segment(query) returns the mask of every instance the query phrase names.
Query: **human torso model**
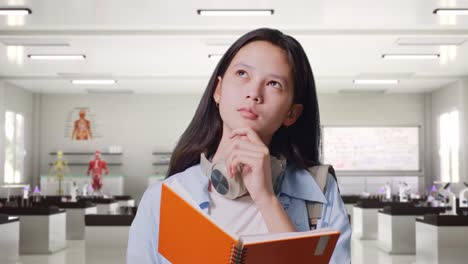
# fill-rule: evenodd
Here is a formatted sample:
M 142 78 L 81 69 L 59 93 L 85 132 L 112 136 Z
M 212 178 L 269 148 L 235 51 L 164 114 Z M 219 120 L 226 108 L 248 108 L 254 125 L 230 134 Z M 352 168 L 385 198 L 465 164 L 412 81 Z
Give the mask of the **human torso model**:
M 85 140 L 92 139 L 91 125 L 89 119 L 88 121 L 85 117 L 86 114 L 84 110 L 79 111 L 79 119 L 74 122 L 74 128 L 72 136 L 73 141 L 74 140 Z
M 411 192 L 411 188 L 408 184 L 404 182 L 400 182 L 399 185 L 399 201 L 402 202 L 407 202 L 409 201 L 409 197 Z
M 100 151 L 96 151 L 95 155 L 95 159 L 89 162 L 87 173 L 88 176 L 92 176 L 92 185 L 94 192 L 95 193 L 99 193 L 99 195 L 103 184 L 102 183 L 102 176 L 103 170 L 107 176 L 108 172 L 107 163 L 103 160 L 101 159 L 101 155 Z
M 384 195 L 384 200 L 387 201 L 391 201 L 392 199 L 392 194 L 391 187 L 389 182 L 387 182 L 381 189 L 381 191 Z
M 78 188 L 75 182 L 73 182 L 72 184 L 71 182 L 70 191 L 71 201 L 74 202 L 78 201 L 76 200 L 77 192 Z
M 59 184 L 57 192 L 58 195 L 63 195 L 63 190 L 62 185 L 64 178 L 64 174 L 69 171 L 68 164 L 67 166 L 67 161 L 63 159 L 63 152 L 58 150 L 57 155 L 57 159 L 52 164 L 51 172 L 55 177 Z
M 468 183 L 464 182 L 465 188 L 460 191 L 459 194 L 459 207 L 468 208 L 468 198 L 466 194 L 468 194 Z

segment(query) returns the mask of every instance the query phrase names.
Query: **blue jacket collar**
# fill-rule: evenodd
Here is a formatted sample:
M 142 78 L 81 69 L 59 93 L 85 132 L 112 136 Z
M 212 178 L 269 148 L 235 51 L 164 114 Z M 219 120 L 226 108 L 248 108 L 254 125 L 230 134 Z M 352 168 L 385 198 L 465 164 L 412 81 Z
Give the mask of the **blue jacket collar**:
M 181 176 L 184 178 L 180 181 L 186 190 L 190 190 L 190 192 L 193 198 L 202 210 L 203 209 L 208 208 L 210 199 L 208 188 L 209 182 L 208 177 L 205 176 L 201 168 L 200 164 L 188 168 Z
M 287 166 L 285 173 L 284 178 L 281 185 L 280 192 L 292 197 L 304 200 L 313 202 L 317 202 L 325 204 L 328 202 L 324 194 L 316 182 L 313 178 L 309 171 L 302 169 L 297 169 L 292 166 Z

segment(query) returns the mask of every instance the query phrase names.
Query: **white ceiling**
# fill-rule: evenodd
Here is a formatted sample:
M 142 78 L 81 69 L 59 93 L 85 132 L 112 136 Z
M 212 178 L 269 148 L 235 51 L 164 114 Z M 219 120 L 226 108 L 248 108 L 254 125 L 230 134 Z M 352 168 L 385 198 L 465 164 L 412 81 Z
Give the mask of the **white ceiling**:
M 22 20 L 0 17 L 0 78 L 19 86 L 36 92 L 51 93 L 67 93 L 84 92 L 88 88 L 133 90 L 138 93 L 199 93 L 203 91 L 216 63 L 208 59 L 208 53 L 222 53 L 228 46 L 208 44 L 229 44 L 245 32 L 260 27 L 270 27 L 277 28 L 297 38 L 306 50 L 317 80 L 317 87 L 320 92 L 334 92 L 347 89 L 386 89 L 392 93 L 418 93 L 430 91 L 455 81 L 468 75 L 468 16 L 443 18 L 432 13 L 434 9 L 444 7 L 468 7 L 468 0 L 352 0 L 252 1 L 240 0 L 236 1 L 128 0 L 15 0 L 0 0 L 0 7 L 23 6 L 32 9 L 32 14 Z M 274 15 L 267 17 L 199 17 L 196 10 L 209 9 L 242 9 L 261 8 L 274 9 Z M 441 53 L 442 58 L 437 61 L 388 61 L 381 58 L 383 53 Z M 428 45 L 414 46 L 403 46 L 396 44 L 399 38 L 414 38 L 424 41 L 428 38 L 461 40 L 462 44 L 454 47 Z M 32 61 L 25 55 L 34 53 L 61 54 L 86 54 L 86 59 L 82 61 Z M 70 83 L 72 76 L 115 78 L 118 84 L 110 86 L 77 86 Z M 356 86 L 352 81 L 358 77 L 399 78 L 400 84 L 391 86 Z M 8 47 L 1 43 L 16 40 L 34 42 L 55 42 L 68 44 L 63 46 L 38 46 Z

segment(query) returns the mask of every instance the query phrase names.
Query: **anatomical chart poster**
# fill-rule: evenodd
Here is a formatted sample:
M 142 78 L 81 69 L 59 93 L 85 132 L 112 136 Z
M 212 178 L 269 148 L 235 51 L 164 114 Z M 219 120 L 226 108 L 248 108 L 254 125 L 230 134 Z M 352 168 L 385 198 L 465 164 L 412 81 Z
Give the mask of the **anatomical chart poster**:
M 96 114 L 88 107 L 77 107 L 72 110 L 68 112 L 65 129 L 65 138 L 69 138 L 74 141 L 88 141 L 102 137 L 100 130 L 100 125 L 96 118 Z

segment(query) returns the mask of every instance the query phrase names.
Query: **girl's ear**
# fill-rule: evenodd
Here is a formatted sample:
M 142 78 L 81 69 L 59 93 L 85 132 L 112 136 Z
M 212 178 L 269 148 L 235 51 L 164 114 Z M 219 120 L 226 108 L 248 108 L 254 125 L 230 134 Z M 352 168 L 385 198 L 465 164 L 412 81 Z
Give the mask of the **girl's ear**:
M 303 109 L 303 105 L 301 104 L 294 104 L 289 111 L 288 114 L 284 120 L 283 123 L 284 126 L 288 127 L 294 124 L 300 116 L 302 113 Z
M 220 99 L 221 95 L 221 84 L 222 78 L 223 77 L 219 76 L 218 75 L 217 80 L 218 78 L 215 90 L 213 94 L 213 98 L 215 101 L 215 102 L 219 104 Z

